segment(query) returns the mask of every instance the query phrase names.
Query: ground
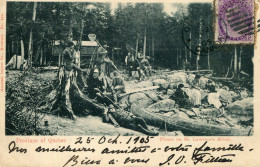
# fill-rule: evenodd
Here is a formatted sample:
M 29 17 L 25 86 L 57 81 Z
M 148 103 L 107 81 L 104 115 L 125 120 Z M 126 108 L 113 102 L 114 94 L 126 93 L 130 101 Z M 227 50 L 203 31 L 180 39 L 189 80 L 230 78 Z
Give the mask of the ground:
M 43 117 L 40 122 L 39 125 L 42 129 L 46 128 L 44 125 L 45 122 L 48 121 L 48 131 L 52 132 L 47 134 L 70 136 L 89 135 L 95 136 L 112 135 L 117 136 L 119 133 L 123 136 L 130 136 L 134 135 L 136 136 L 140 136 L 145 135 L 139 132 L 121 127 L 116 128 L 111 124 L 103 123 L 101 117 L 95 116 L 91 116 L 91 115 L 83 117 L 78 117 L 78 119 L 74 121 L 70 119 L 50 114 L 40 113 L 41 117 Z M 39 82 L 43 83 L 47 82 L 51 84 L 57 79 L 57 70 L 52 70 L 44 71 L 38 70 L 36 74 L 33 75 L 37 78 L 36 83 L 28 82 L 33 85 L 38 83 Z M 7 75 L 6 79 L 7 83 L 11 83 L 15 81 L 18 77 L 22 75 L 23 72 L 15 70 L 7 71 Z M 160 130 L 160 136 L 181 136 L 183 135 L 180 131 L 170 132 Z M 47 92 L 38 92 L 38 94 L 43 94 L 47 95 L 51 90 L 49 88 Z M 158 128 L 153 127 L 149 127 L 158 130 Z M 51 85 L 47 85 L 50 86 L 51 88 Z
M 48 135 L 91 135 L 95 136 L 112 135 L 120 134 L 124 136 L 135 135 L 143 135 L 142 133 L 121 127 L 117 128 L 110 124 L 104 123 L 102 122 L 102 118 L 97 116 L 81 116 L 76 120 L 72 120 L 65 117 L 60 117 L 49 112 L 37 111 L 35 109 L 55 87 L 55 83 L 57 80 L 57 68 L 50 69 L 47 68 L 43 69 L 38 69 L 24 75 L 24 72 L 20 71 L 7 71 L 6 80 L 7 86 L 6 111 L 11 118 L 6 121 L 8 124 L 12 119 L 15 126 L 11 125 L 10 129 L 19 127 L 23 127 L 25 130 L 30 129 L 26 134 L 21 129 L 19 133 L 13 131 L 13 134 L 29 135 L 34 134 L 35 129 L 38 129 L 37 135 L 47 134 Z M 164 117 L 176 119 L 177 116 L 182 119 L 186 119 L 192 121 L 196 120 L 201 122 L 219 125 L 229 128 L 233 127 L 238 129 L 249 128 L 253 126 L 253 98 L 242 92 L 239 96 L 240 100 L 236 100 L 226 108 L 230 109 L 225 117 L 216 118 L 219 112 L 215 110 L 208 110 L 204 111 L 200 108 L 196 108 L 191 111 L 183 110 L 176 108 L 175 102 L 169 99 L 170 95 L 175 91 L 176 87 L 180 80 L 187 80 L 179 75 L 178 72 L 174 74 L 167 72 L 163 74 L 157 70 L 153 77 L 140 82 L 132 78 L 130 81 L 124 73 L 123 75 L 126 80 L 126 86 L 128 90 L 135 89 L 133 90 L 151 87 L 158 81 L 161 89 L 136 93 L 125 96 L 119 101 L 119 105 L 131 104 L 134 103 L 138 105 Z M 179 136 L 184 135 L 179 131 L 168 132 L 166 127 L 160 129 L 155 127 L 150 126 L 150 128 L 159 131 L 159 136 Z M 27 121 L 22 121 L 10 112 L 11 111 L 18 110 L 25 114 L 29 115 Z M 195 111 L 202 113 L 196 117 Z M 37 117 L 39 120 L 33 128 L 34 124 Z M 29 125 L 25 124 L 28 120 Z M 19 112 L 14 113 L 19 115 Z M 23 126 L 20 125 L 22 122 Z M 31 123 L 32 127 L 29 126 Z

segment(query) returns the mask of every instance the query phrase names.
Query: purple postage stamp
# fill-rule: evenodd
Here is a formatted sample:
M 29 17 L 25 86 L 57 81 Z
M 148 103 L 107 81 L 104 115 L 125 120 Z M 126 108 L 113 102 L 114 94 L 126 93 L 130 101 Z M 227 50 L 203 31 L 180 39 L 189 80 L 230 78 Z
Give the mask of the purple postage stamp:
M 215 40 L 218 41 L 225 40 L 226 42 L 225 43 L 233 44 L 240 43 L 254 43 L 254 0 L 216 0 L 215 3 L 216 14 L 217 14 L 215 26 Z

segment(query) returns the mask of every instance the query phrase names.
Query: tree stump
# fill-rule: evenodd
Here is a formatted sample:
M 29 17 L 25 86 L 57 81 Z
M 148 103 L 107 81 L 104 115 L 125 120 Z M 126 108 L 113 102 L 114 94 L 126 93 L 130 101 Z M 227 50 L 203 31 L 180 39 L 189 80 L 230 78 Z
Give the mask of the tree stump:
M 105 111 L 105 107 L 98 104 L 95 100 L 91 99 L 87 96 L 81 91 L 86 85 L 86 84 L 83 78 L 82 73 L 77 73 L 75 70 L 67 71 L 62 67 L 61 67 L 58 72 L 58 78 L 57 83 L 58 81 L 56 88 L 50 92 L 50 93 L 46 98 L 46 99 L 43 103 L 38 109 L 48 111 L 48 113 L 50 113 L 61 116 L 67 117 L 74 120 L 77 119 L 77 115 L 89 115 L 90 113 L 95 115 L 99 115 L 103 113 Z

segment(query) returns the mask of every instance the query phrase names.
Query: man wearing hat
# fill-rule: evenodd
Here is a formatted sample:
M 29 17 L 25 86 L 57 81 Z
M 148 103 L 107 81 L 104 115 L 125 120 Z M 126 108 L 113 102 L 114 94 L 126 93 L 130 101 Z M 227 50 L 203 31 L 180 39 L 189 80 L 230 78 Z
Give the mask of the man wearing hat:
M 113 69 L 119 71 L 112 61 L 107 57 L 106 56 L 107 52 L 103 47 L 99 47 L 97 53 L 98 54 L 94 63 L 94 68 L 97 68 L 99 70 L 99 74 L 100 76 L 103 75 L 105 76 L 106 74 L 106 65 L 108 65 L 112 66 Z
M 63 64 L 62 64 L 65 68 L 66 71 L 71 71 L 73 69 L 77 70 L 79 72 L 83 71 L 82 69 L 75 64 L 76 56 L 77 53 L 74 48 L 75 45 L 74 44 L 72 41 L 69 41 L 67 46 L 65 50 L 64 50 L 62 54 Z
M 90 75 L 90 77 L 89 77 L 87 82 L 88 84 L 87 90 L 89 94 L 89 97 L 93 99 L 93 98 L 97 97 L 97 93 L 103 92 L 105 91 L 105 87 L 103 78 L 100 79 L 98 76 L 99 76 L 99 72 L 98 69 L 94 69 L 94 70 Z

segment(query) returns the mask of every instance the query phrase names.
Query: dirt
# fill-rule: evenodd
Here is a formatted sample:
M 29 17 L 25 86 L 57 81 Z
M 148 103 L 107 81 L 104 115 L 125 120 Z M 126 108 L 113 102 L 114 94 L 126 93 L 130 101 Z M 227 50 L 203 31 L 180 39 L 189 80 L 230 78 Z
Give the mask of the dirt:
M 78 117 L 78 119 L 74 121 L 70 119 L 49 114 L 45 114 L 45 115 L 41 122 L 41 127 L 49 130 L 52 135 L 71 136 L 87 135 L 94 136 L 99 136 L 108 135 L 115 136 L 119 134 L 123 136 L 131 136 L 133 135 L 138 136 L 142 136 L 145 134 L 132 130 L 121 127 L 115 128 L 112 124 L 104 123 L 102 122 L 102 118 L 97 116 L 91 116 L 91 115 L 84 117 Z M 34 73 L 33 75 L 36 80 L 38 80 L 33 82 L 44 82 L 48 81 L 49 82 L 57 80 L 57 70 L 49 70 L 47 71 L 41 71 L 36 74 Z M 9 70 L 6 74 L 6 79 L 8 83 L 12 83 L 16 78 L 22 75 L 23 71 L 13 70 Z M 160 129 L 150 126 L 149 127 L 159 131 L 160 136 L 184 136 L 180 131 L 169 132 L 161 130 Z M 48 126 L 44 126 L 47 120 Z M 45 92 L 43 93 L 47 94 L 50 92 Z
M 143 136 L 145 135 L 141 133 L 130 129 L 128 129 L 121 127 L 116 128 L 111 124 L 103 123 L 101 117 L 93 116 L 82 117 L 78 117 L 78 119 L 74 121 L 70 119 L 60 117 L 52 115 L 45 115 L 45 116 L 42 122 L 42 126 L 44 126 L 44 121 L 48 121 L 49 126 L 49 130 L 50 129 L 58 135 L 65 136 L 78 136 L 82 135 L 99 136 L 107 135 L 112 136 L 116 136 L 119 134 L 123 136 Z M 159 131 L 161 137 L 162 136 L 182 136 L 182 133 L 178 131 L 174 132 Z M 155 128 L 153 127 L 149 126 L 151 127 L 149 128 Z
M 115 136 L 119 134 L 126 136 L 137 135 L 135 136 L 140 136 L 145 135 L 139 132 L 121 127 L 117 128 L 112 125 L 107 123 L 103 123 L 101 117 L 93 116 L 80 117 L 75 121 L 63 117 L 59 117 L 55 115 L 50 115 L 45 115 L 45 116 L 41 124 L 44 128 L 44 122 L 48 121 L 48 129 L 51 129 L 52 134 L 59 135 L 69 136 L 76 135 L 82 135 L 99 136 L 108 135 Z M 32 82 L 44 82 L 48 84 L 52 84 L 57 78 L 57 70 L 49 70 L 47 71 L 38 71 L 37 73 L 33 73 L 34 81 Z M 132 89 L 138 88 L 142 88 L 152 84 L 152 76 L 150 79 L 142 82 L 138 82 L 137 80 L 127 81 L 125 86 Z M 150 127 L 158 131 L 160 136 L 183 136 L 182 132 L 177 131 L 169 132 L 150 126 Z M 23 73 L 20 71 L 7 71 L 7 76 L 6 80 L 10 83 L 12 83 L 12 80 L 15 81 L 15 78 L 19 77 Z M 243 124 L 244 126 L 248 126 L 248 120 L 253 117 L 249 117 L 244 119 L 239 119 L 234 117 L 229 119 L 234 120 L 234 124 L 239 123 L 236 121 L 240 120 L 239 124 Z M 38 92 L 42 95 L 47 94 L 51 92 Z M 208 121 L 207 119 L 202 121 Z M 45 86 L 47 85 L 41 84 Z M 155 79 L 157 78 L 153 77 Z M 249 122 L 250 123 L 253 121 Z

